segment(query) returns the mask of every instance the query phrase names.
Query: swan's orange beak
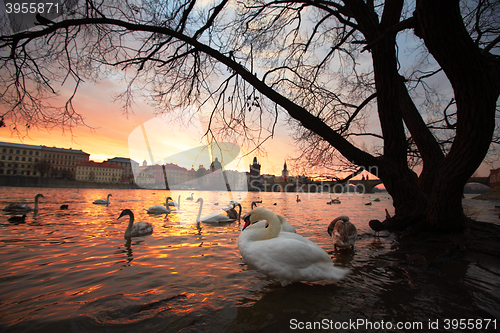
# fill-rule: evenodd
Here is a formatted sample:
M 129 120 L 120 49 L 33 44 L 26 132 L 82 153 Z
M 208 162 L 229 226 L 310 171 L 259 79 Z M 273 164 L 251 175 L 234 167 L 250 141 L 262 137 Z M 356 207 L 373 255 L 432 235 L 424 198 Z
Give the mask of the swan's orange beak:
M 249 226 L 251 224 L 250 219 L 250 214 L 249 214 L 247 215 L 243 218 L 243 219 L 245 223 L 242 230 L 246 230 L 244 229 Z

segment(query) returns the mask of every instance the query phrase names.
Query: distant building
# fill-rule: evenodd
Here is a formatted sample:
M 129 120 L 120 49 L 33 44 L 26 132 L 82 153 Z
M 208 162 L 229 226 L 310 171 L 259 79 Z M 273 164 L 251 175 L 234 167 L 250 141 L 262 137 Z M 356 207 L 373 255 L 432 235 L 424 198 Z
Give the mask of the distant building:
M 32 145 L 21 144 L 5 142 L 0 142 L 0 175 L 27 176 L 42 176 L 42 174 L 47 177 L 60 178 L 75 179 L 77 164 L 88 161 L 90 154 L 84 152 L 80 150 Z
M 284 182 L 288 182 L 289 180 L 289 170 L 288 172 L 286 161 L 284 163 L 284 167 L 282 171 L 282 177 L 281 181 Z
M 157 164 L 155 165 L 139 167 L 138 171 L 136 169 L 135 180 L 136 184 L 142 187 L 147 188 L 156 188 L 158 189 L 165 188 L 165 180 L 163 166 Z
M 111 184 L 115 183 L 121 183 L 123 175 L 123 169 L 119 165 L 112 163 L 100 163 L 92 161 L 88 161 L 80 164 L 76 166 L 76 180 L 81 181 L 101 183 L 107 183 Z
M 261 163 L 260 165 L 257 161 L 257 157 L 254 157 L 253 162 L 249 167 L 250 171 L 250 175 L 249 175 L 251 179 L 259 179 L 261 175 Z
M 90 154 L 84 152 L 80 150 L 67 149 L 63 148 L 50 147 L 42 146 L 42 160 L 48 161 L 50 163 L 51 167 L 49 175 L 53 178 L 58 178 L 75 179 L 78 164 L 89 161 Z
M 167 163 L 169 164 L 165 164 L 165 172 L 169 186 L 170 187 L 177 185 L 183 184 L 193 180 L 196 176 L 196 171 L 195 173 L 194 168 L 191 172 L 184 168 L 172 163 Z
M 133 170 L 139 166 L 139 163 L 129 158 L 117 157 L 113 157 L 115 158 L 108 159 L 103 163 L 113 163 L 123 168 L 123 181 L 129 182 L 130 183 L 134 183 L 134 177 Z
M 210 171 L 213 172 L 217 170 L 222 169 L 222 166 L 220 162 L 219 163 L 217 156 L 214 161 L 211 163 L 210 167 Z
M 498 192 L 496 191 L 500 191 L 500 168 L 496 169 L 490 170 L 490 185 L 491 191 Z
M 227 180 L 230 186 L 230 190 L 235 191 L 240 191 L 247 190 L 247 178 L 246 173 L 238 172 L 240 171 L 231 170 L 227 170 L 225 171 L 224 171 Z
M 257 162 L 257 157 L 254 157 L 253 162 L 249 167 L 248 180 L 248 188 L 253 191 L 260 189 L 262 183 L 261 168 L 261 164 Z

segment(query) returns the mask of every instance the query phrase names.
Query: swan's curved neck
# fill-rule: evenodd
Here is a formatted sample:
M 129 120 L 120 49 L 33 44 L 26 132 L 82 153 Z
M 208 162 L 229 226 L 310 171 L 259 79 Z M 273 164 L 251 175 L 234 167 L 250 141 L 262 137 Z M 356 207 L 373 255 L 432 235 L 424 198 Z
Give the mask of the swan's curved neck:
M 109 198 L 111 195 L 112 194 L 108 194 L 107 197 L 107 201 L 108 205 L 110 202 Z
M 133 215 L 129 215 L 129 223 L 127 228 L 125 232 L 125 237 L 130 237 L 130 236 L 134 221 L 134 217 Z
M 180 208 L 180 203 L 181 197 L 179 194 L 178 199 L 178 204 L 177 208 Z
M 198 213 L 197 217 L 196 222 L 200 222 L 202 209 L 203 205 L 203 200 L 200 200 L 199 212 Z
M 269 213 L 264 214 L 257 219 L 259 220 L 264 219 L 268 222 L 266 228 L 262 228 L 254 229 L 257 234 L 257 238 L 254 240 L 265 240 L 274 238 L 278 237 L 281 230 L 281 223 L 278 217 L 272 212 L 267 212 Z
M 37 195 L 35 198 L 34 206 L 34 210 L 38 210 L 39 209 L 38 205 L 39 207 L 39 198 Z
M 238 204 L 239 208 L 238 217 L 238 221 L 240 221 L 241 217 L 242 208 L 241 204 Z

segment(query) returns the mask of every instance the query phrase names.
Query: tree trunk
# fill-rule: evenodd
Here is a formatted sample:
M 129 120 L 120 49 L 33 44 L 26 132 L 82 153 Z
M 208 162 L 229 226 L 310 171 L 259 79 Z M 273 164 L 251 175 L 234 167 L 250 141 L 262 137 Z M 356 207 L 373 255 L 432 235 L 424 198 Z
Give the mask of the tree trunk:
M 384 168 L 385 172 L 381 172 L 379 176 L 383 182 L 388 192 L 392 197 L 395 210 L 395 214 L 393 218 L 385 221 L 384 224 L 387 229 L 402 230 L 419 223 L 425 220 L 428 207 L 428 203 L 424 194 L 417 185 L 418 179 L 417 175 L 413 171 L 402 168 L 387 167 L 389 168 Z
M 379 176 L 389 193 L 393 198 L 393 203 L 395 210 L 395 217 L 386 222 L 386 227 L 392 229 L 404 229 L 413 224 L 424 219 L 427 208 L 427 202 L 423 193 L 418 186 L 418 178 L 414 171 L 408 167 L 407 158 L 407 140 L 403 120 L 403 108 L 407 106 L 408 93 L 398 70 L 398 60 L 396 56 L 396 43 L 394 34 L 373 45 L 372 52 L 377 100 L 378 113 L 384 140 L 384 154 L 379 169 Z M 376 28 L 366 26 L 362 28 L 368 40 L 374 40 L 382 34 L 391 26 L 398 23 L 403 5 L 403 1 L 396 1 L 386 4 L 380 25 L 372 23 Z
M 445 231 L 464 229 L 466 221 L 461 203 L 463 190 L 466 183 L 482 162 L 490 145 L 495 125 L 495 110 L 498 97 L 498 82 L 494 80 L 489 69 L 487 60 L 470 38 L 463 24 L 460 12 L 458 0 L 452 1 L 418 0 L 415 13 L 417 24 L 415 30 L 416 35 L 422 38 L 430 52 L 441 66 L 451 83 L 457 103 L 457 126 L 456 135 L 450 151 L 436 170 L 437 175 L 430 197 L 430 203 L 427 224 L 429 228 Z

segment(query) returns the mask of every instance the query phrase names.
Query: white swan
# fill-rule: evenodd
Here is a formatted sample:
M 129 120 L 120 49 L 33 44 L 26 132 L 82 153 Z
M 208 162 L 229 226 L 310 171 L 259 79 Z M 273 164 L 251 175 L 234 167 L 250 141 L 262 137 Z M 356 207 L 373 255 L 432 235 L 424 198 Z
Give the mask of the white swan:
M 196 222 L 213 223 L 222 223 L 233 222 L 237 219 L 230 219 L 228 216 L 220 214 L 211 214 L 201 218 L 201 214 L 203 205 L 203 200 L 202 198 L 198 198 L 197 203 L 199 202 L 200 203 L 198 215 L 196 221 Z
M 125 231 L 124 238 L 127 239 L 131 237 L 135 237 L 138 236 L 151 234 L 153 231 L 153 226 L 151 223 L 145 222 L 138 222 L 134 223 L 134 216 L 133 212 L 129 209 L 124 209 L 121 213 L 118 219 L 122 217 L 123 216 L 128 215 L 129 217 L 129 223 L 127 228 Z
M 279 215 L 276 214 L 281 224 L 281 231 L 284 232 L 296 233 L 296 231 L 295 227 L 288 222 L 283 216 Z M 248 227 L 255 228 L 266 228 L 266 221 L 262 220 L 254 222 Z
M 283 217 L 280 215 L 275 214 L 278 216 L 281 224 L 281 231 L 288 232 L 296 233 L 296 229 Z M 263 221 L 258 221 L 252 222 L 250 226 L 246 226 L 248 227 L 257 228 L 265 228 L 266 226 L 266 222 L 262 220 Z M 253 201 L 251 204 L 251 208 L 252 210 L 257 207 L 257 201 Z
M 148 209 L 143 209 L 149 214 L 168 214 L 171 212 L 169 208 L 169 200 L 172 200 L 171 196 L 166 198 L 166 203 L 163 205 L 157 205 L 149 207 Z
M 280 223 L 277 215 L 262 208 L 255 208 L 245 218 L 245 225 L 238 239 L 238 247 L 241 254 L 246 263 L 272 278 L 277 280 L 284 286 L 294 282 L 305 281 L 311 282 L 321 280 L 340 280 L 348 274 L 349 270 L 335 267 L 330 257 L 323 249 L 313 242 L 295 233 L 280 232 Z M 247 228 L 250 224 L 260 220 L 266 220 L 267 228 Z
M 178 202 L 177 203 L 173 201 L 173 198 L 172 201 L 168 202 L 168 205 L 171 206 L 172 206 L 178 209 L 179 207 L 180 209 L 180 203 L 181 197 L 179 194 L 178 198 Z
M 113 195 L 112 194 L 108 194 L 107 197 L 107 199 L 98 199 L 94 201 L 93 200 L 93 204 L 98 204 L 109 205 L 110 203 L 109 197 Z
M 194 200 L 194 196 L 193 198 L 194 193 L 190 193 L 192 194 L 190 196 L 185 199 L 187 200 Z
M 39 210 L 39 198 L 41 197 L 45 197 L 41 194 L 37 194 L 35 197 L 34 202 L 34 207 L 32 207 L 26 204 L 14 203 L 12 203 L 3 208 L 2 210 L 7 212 L 16 213 L 20 213 Z
M 354 224 L 351 223 L 348 216 L 340 216 L 333 220 L 330 224 L 328 228 L 328 233 L 332 238 L 335 250 L 340 249 L 344 249 L 349 248 L 354 249 L 354 244 L 357 238 L 357 230 Z

